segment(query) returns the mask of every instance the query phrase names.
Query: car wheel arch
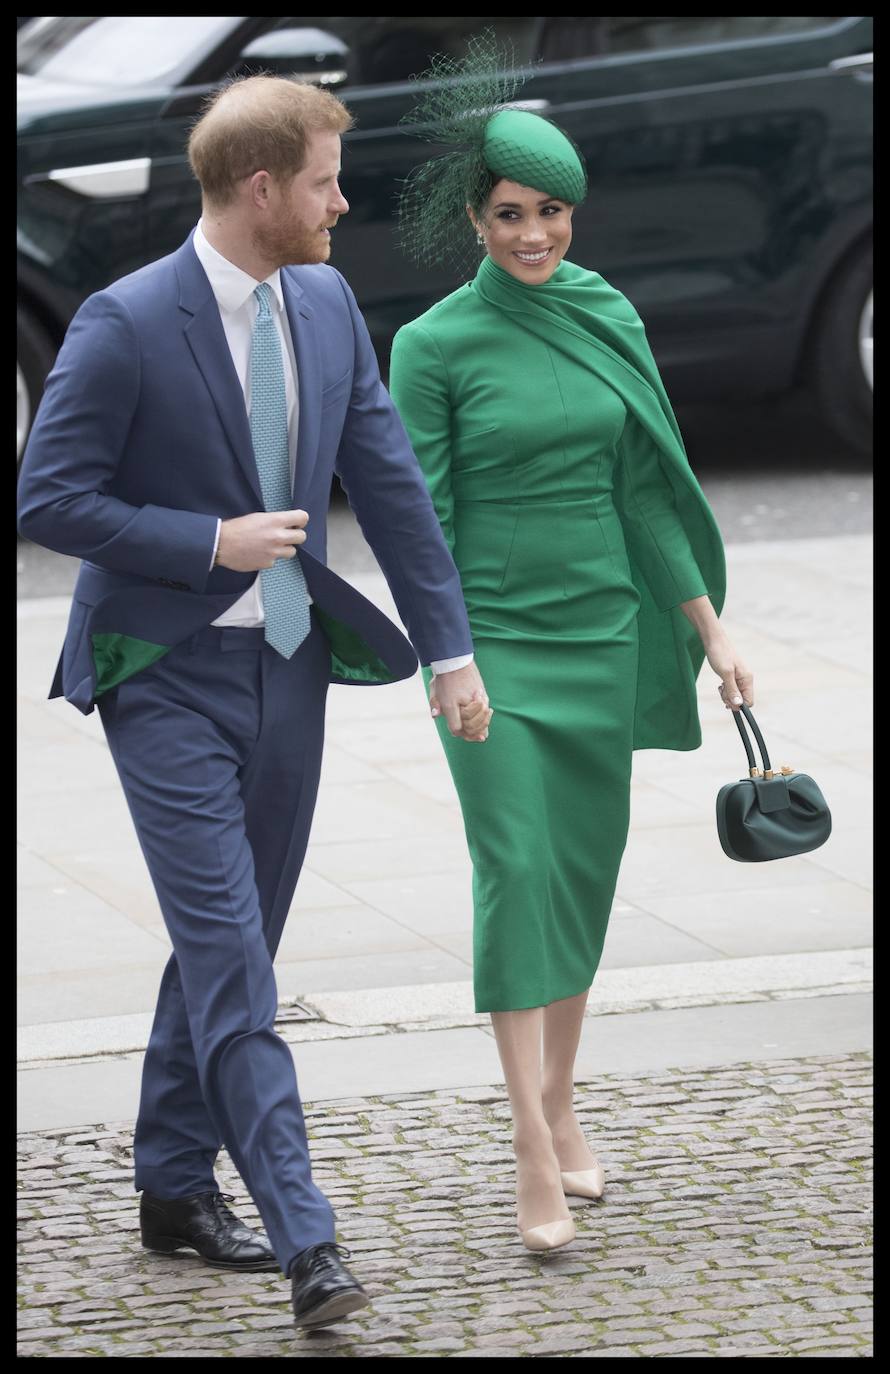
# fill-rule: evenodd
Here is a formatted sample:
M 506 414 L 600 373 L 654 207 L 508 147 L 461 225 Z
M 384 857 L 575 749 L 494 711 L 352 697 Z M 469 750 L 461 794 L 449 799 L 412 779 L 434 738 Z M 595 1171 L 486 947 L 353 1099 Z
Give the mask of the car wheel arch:
M 826 422 L 842 440 L 863 455 L 872 451 L 871 410 L 873 389 L 867 378 L 861 333 L 865 310 L 869 308 L 873 290 L 873 260 L 872 237 L 870 228 L 848 245 L 846 251 L 835 259 L 809 312 L 798 363 L 797 380 L 804 387 L 810 388 Z
M 811 356 L 813 335 L 826 309 L 831 294 L 838 279 L 847 273 L 854 262 L 873 245 L 873 224 L 870 220 L 859 225 L 840 242 L 832 245 L 831 253 L 826 253 L 819 271 L 815 276 L 802 317 L 800 334 L 794 372 L 796 384 L 805 382 L 812 364 Z

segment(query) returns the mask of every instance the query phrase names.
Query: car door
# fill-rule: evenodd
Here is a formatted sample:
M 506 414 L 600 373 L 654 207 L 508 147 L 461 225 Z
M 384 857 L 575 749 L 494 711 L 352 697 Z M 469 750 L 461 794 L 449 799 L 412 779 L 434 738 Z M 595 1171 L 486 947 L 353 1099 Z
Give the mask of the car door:
M 445 150 L 414 135 L 402 121 L 417 99 L 412 76 L 427 70 L 432 54 L 460 57 L 473 36 L 489 30 L 527 78 L 516 97 L 552 118 L 575 140 L 586 158 L 590 179 L 589 200 L 576 211 L 572 260 L 599 271 L 628 295 L 644 316 L 660 362 L 678 384 L 718 386 L 721 370 L 729 377 L 740 364 L 772 374 L 777 316 L 799 313 L 796 293 L 825 226 L 846 202 L 868 203 L 868 140 L 856 138 L 866 97 L 854 78 L 830 64 L 871 46 L 869 19 L 747 18 L 315 16 L 244 20 L 227 45 L 170 101 L 159 123 L 154 154 L 150 233 L 153 257 L 180 244 L 199 215 L 199 195 L 185 158 L 186 136 L 208 93 L 228 74 L 270 68 L 243 61 L 243 46 L 270 30 L 313 29 L 340 41 L 344 49 L 343 69 L 330 84 L 357 120 L 343 141 L 342 187 L 351 207 L 334 232 L 331 261 L 350 280 L 384 362 L 394 330 L 461 282 L 453 270 L 414 266 L 399 247 L 395 216 L 399 187 L 414 165 Z M 845 176 L 834 177 L 825 138 L 837 127 L 848 132 Z M 796 324 L 791 322 L 785 360 L 790 369 Z M 848 171 L 858 157 L 863 175 Z M 771 348 L 758 349 L 758 331 Z
M 542 110 L 574 138 L 586 157 L 590 179 L 589 201 L 576 212 L 572 259 L 599 272 L 629 296 L 645 319 L 657 358 L 681 393 L 737 385 L 736 369 L 746 367 L 750 387 L 777 381 L 776 369 L 790 370 L 811 294 L 820 278 L 819 254 L 841 250 L 828 242 L 832 224 L 846 215 L 853 233 L 871 220 L 870 93 L 846 58 L 871 49 L 871 21 L 863 18 L 748 17 L 656 18 L 613 17 L 604 19 L 552 18 L 541 35 L 541 64 L 532 84 Z

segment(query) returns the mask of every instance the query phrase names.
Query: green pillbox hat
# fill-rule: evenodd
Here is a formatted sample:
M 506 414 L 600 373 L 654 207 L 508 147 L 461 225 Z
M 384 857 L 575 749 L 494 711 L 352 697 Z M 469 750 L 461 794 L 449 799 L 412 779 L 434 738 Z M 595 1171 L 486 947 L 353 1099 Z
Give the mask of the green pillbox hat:
M 446 146 L 446 151 L 415 167 L 405 180 L 399 197 L 399 224 L 402 247 L 416 263 L 446 264 L 475 271 L 478 261 L 477 241 L 465 208 L 469 205 L 477 213 L 488 197 L 493 179 L 505 178 L 574 205 L 585 199 L 587 188 L 583 159 L 570 138 L 543 116 L 511 105 L 526 77 L 500 52 L 493 33 L 489 29 L 469 40 L 464 57 L 434 56 L 430 69 L 418 79 L 419 103 L 401 119 L 413 137 Z
M 579 154 L 572 142 L 558 127 L 539 115 L 519 109 L 507 109 L 494 114 L 485 126 L 482 153 L 486 165 L 493 174 L 573 204 L 581 202 L 586 197 L 587 187 L 585 171 Z

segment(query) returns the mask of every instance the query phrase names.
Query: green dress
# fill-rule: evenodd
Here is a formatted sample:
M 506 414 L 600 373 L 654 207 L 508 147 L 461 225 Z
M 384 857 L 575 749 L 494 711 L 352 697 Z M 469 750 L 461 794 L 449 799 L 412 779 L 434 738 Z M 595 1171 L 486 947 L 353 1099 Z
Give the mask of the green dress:
M 720 612 L 725 582 L 722 546 L 715 522 L 692 474 L 637 313 L 603 278 L 563 261 L 545 286 L 526 286 L 485 258 L 476 278 L 399 331 L 393 345 L 389 382 L 461 576 L 478 665 L 496 715 L 484 746 L 456 740 L 437 722 L 460 802 L 473 866 L 475 999 L 478 1012 L 529 1008 L 578 994 L 590 986 L 599 963 L 628 827 L 632 749 L 636 747 L 696 748 L 700 741 L 694 681 L 703 659 L 698 637 L 677 606 L 707 592 Z

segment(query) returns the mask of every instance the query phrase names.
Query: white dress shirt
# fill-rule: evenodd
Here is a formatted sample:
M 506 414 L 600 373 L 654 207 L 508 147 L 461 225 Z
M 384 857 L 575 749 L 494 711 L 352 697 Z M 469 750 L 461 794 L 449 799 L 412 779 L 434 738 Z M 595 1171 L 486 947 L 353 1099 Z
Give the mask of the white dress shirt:
M 259 283 L 250 275 L 222 256 L 206 239 L 199 220 L 193 239 L 195 252 L 207 276 L 218 305 L 226 339 L 243 393 L 248 415 L 250 411 L 250 358 L 253 330 L 258 310 L 258 304 L 254 292 Z M 296 364 L 285 310 L 279 269 L 265 279 L 271 290 L 270 308 L 281 343 L 284 371 L 289 442 L 288 447 L 292 487 L 295 469 L 299 411 Z M 247 628 L 261 627 L 265 624 L 261 580 L 258 574 L 251 587 L 212 624 Z
M 225 335 L 244 397 L 246 409 L 250 413 L 250 352 L 258 305 L 254 293 L 259 282 L 220 254 L 205 238 L 200 220 L 194 232 L 193 246 L 206 275 L 218 305 Z M 285 380 L 291 482 L 292 488 L 295 471 L 299 414 L 298 375 L 294 350 L 285 308 L 279 269 L 265 279 L 271 290 L 271 310 L 282 346 Z M 261 627 L 265 624 L 260 574 L 251 586 L 213 625 L 247 628 Z M 474 659 L 471 654 L 430 664 L 435 674 L 461 668 Z M 213 557 L 215 561 L 221 525 L 220 520 Z

